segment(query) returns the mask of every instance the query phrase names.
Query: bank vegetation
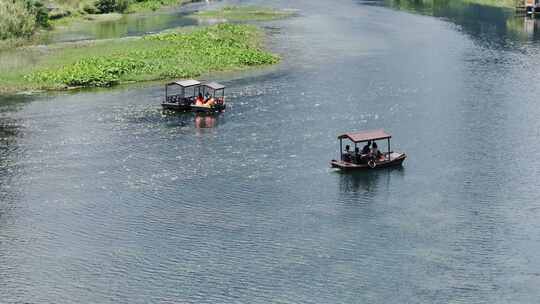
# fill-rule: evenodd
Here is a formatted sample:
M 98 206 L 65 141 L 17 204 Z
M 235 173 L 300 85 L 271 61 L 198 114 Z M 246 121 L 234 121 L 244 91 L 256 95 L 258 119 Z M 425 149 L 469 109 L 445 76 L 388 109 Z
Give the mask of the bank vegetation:
M 263 49 L 264 31 L 253 25 L 224 23 L 216 25 L 151 35 L 143 37 L 81 43 L 46 51 L 36 64 L 3 72 L 0 76 L 0 90 L 5 91 L 40 90 L 59 90 L 77 87 L 106 87 L 124 83 L 166 79 L 197 77 L 210 72 L 241 69 L 278 63 L 279 57 Z
M 0 40 L 4 40 L 30 37 L 40 27 L 45 28 L 49 27 L 49 22 L 47 10 L 40 1 L 28 0 L 2 0 L 0 3 Z
M 95 15 L 114 13 L 130 13 L 155 10 L 165 6 L 180 5 L 194 0 L 0 0 L 0 41 L 13 40 L 28 39 L 37 31 L 41 29 L 48 29 L 57 24 L 65 24 L 71 22 L 80 20 L 84 18 L 93 19 Z

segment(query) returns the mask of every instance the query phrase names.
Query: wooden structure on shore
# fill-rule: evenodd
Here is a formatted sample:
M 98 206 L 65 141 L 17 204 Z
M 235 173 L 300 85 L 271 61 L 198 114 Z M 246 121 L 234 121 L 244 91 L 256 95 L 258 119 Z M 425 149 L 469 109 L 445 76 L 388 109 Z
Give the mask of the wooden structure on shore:
M 535 16 L 540 13 L 540 0 L 517 0 L 516 3 L 516 14 L 520 16 Z

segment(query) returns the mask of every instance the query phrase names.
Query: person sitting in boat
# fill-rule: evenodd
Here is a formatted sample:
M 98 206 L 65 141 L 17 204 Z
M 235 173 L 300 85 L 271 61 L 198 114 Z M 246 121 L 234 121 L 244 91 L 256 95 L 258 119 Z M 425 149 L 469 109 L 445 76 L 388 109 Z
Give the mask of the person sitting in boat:
M 213 107 L 211 106 L 215 105 L 215 101 L 213 97 L 211 97 L 206 101 L 205 106 L 209 107 Z
M 378 149 L 376 142 L 373 142 L 371 151 L 371 155 L 372 159 L 377 160 L 381 158 L 382 154 Z
M 202 93 L 199 93 L 195 101 L 195 105 L 200 106 L 204 105 L 205 103 L 205 101 L 203 97 Z
M 362 148 L 362 150 L 361 154 L 366 155 L 368 155 L 369 154 L 371 150 L 370 145 L 371 147 L 371 141 L 368 141 L 366 145 Z
M 203 96 L 200 92 L 199 95 L 198 94 L 196 105 L 199 106 L 210 107 L 214 105 L 215 103 L 214 99 L 207 91 L 204 98 L 203 97 Z
M 343 160 L 349 162 L 351 161 L 351 154 L 350 147 L 351 146 L 347 145 L 345 147 L 345 153 L 343 155 Z
M 360 153 L 360 149 L 357 147 L 355 147 L 354 155 L 352 156 L 353 162 L 353 163 L 358 164 L 361 162 L 361 158 L 362 158 Z

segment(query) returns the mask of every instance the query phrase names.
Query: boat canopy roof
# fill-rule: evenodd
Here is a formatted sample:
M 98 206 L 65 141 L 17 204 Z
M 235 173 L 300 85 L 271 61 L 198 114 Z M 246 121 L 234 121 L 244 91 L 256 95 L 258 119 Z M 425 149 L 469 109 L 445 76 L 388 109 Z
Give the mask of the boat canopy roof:
M 199 85 L 202 83 L 198 81 L 193 79 L 189 79 L 189 80 L 176 81 L 169 83 L 169 85 L 173 85 L 174 84 L 184 87 L 189 87 Z
M 357 132 L 346 133 L 338 136 L 338 139 L 342 139 L 347 138 L 353 142 L 357 143 L 359 142 L 363 142 L 373 140 L 377 140 L 391 138 L 391 135 L 386 133 L 384 130 L 380 129 L 376 130 L 373 130 Z
M 218 90 L 226 88 L 225 87 L 225 86 L 216 82 L 207 82 L 209 83 L 205 83 L 204 85 L 214 90 Z

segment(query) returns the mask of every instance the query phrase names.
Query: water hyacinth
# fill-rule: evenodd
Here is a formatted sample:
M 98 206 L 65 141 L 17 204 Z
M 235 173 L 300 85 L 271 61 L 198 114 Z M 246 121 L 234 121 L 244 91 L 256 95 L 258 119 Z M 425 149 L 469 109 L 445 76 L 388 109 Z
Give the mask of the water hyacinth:
M 166 33 L 146 36 L 140 39 L 140 43 L 151 43 L 153 47 L 140 50 L 130 48 L 110 55 L 96 56 L 81 59 L 72 64 L 53 69 L 42 70 L 31 73 L 24 78 L 28 81 L 40 83 L 44 86 L 60 87 L 64 86 L 75 87 L 105 87 L 114 85 L 124 81 L 195 77 L 207 72 L 276 63 L 280 58 L 260 48 L 262 33 L 256 26 L 235 24 L 220 24 L 194 30 L 190 32 L 180 32 Z

